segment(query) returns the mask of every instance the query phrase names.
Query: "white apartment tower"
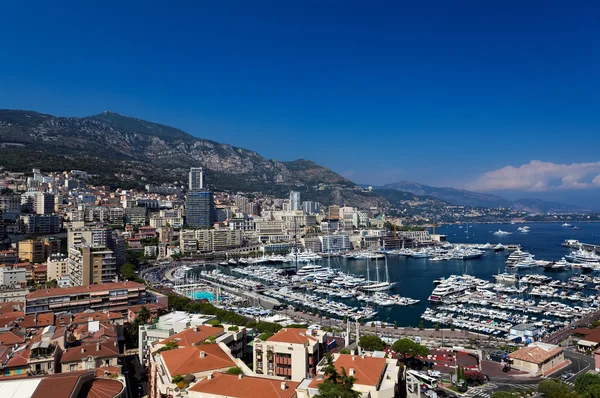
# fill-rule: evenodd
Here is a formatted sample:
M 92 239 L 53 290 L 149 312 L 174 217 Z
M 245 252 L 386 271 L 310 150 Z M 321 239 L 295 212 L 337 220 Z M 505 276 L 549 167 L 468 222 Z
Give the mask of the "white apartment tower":
M 289 210 L 293 211 L 297 211 L 302 210 L 302 205 L 300 192 L 295 191 L 291 191 L 290 194 L 290 208 Z
M 191 169 L 190 167 L 189 178 L 189 185 L 188 187 L 189 191 L 199 191 L 203 189 L 203 169 L 200 167 L 192 167 Z

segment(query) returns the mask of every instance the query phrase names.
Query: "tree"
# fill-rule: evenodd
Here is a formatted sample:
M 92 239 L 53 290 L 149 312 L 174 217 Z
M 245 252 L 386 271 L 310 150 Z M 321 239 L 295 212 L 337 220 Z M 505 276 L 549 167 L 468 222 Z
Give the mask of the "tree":
M 358 392 L 353 390 L 353 386 L 356 381 L 354 377 L 347 374 L 346 370 L 342 366 L 340 374 L 336 369 L 331 354 L 327 353 L 325 357 L 326 361 L 326 365 L 324 368 L 324 380 L 319 386 L 319 392 L 314 398 L 358 398 L 361 394 Z
M 408 356 L 412 358 L 419 356 L 423 357 L 428 355 L 429 351 L 427 348 L 417 343 L 410 339 L 404 338 L 396 341 L 392 346 L 392 350 L 398 354 L 404 357 Z
M 150 312 L 146 306 L 142 306 L 138 312 L 136 318 L 136 319 L 139 323 L 140 324 L 146 324 L 150 318 L 151 317 L 151 313 Z
M 510 392 L 506 391 L 498 391 L 500 392 L 495 392 L 489 397 L 492 398 L 517 398 L 520 396 L 515 393 Z
M 182 381 L 184 381 L 184 376 L 180 375 L 174 375 L 172 378 L 171 382 L 174 384 L 176 384 Z
M 576 394 L 573 393 L 566 384 L 561 381 L 557 379 L 549 379 L 543 381 L 538 384 L 538 391 L 543 394 L 547 398 L 576 398 Z
M 367 351 L 379 351 L 385 348 L 386 344 L 377 336 L 367 335 L 362 335 L 359 340 L 359 346 L 363 349 Z
M 585 394 L 582 395 L 582 397 L 589 398 L 600 398 L 600 385 L 598 384 L 593 384 L 587 388 Z
M 226 373 L 229 374 L 234 375 L 238 375 L 243 374 L 243 372 L 241 368 L 237 366 L 236 366 L 228 369 Z
M 178 343 L 172 340 L 168 342 L 164 345 L 164 346 L 157 350 L 157 352 L 169 351 L 170 350 L 179 348 L 178 347 Z
M 471 384 L 475 384 L 479 385 L 484 383 L 485 379 L 483 374 L 479 371 L 475 370 L 471 370 L 464 372 L 464 378 L 467 382 Z
M 589 373 L 584 373 L 586 374 L 581 374 L 577 376 L 574 382 L 575 387 L 575 391 L 579 394 L 583 396 L 590 396 L 590 390 L 595 386 L 600 386 L 600 376 Z M 594 394 L 594 398 L 596 397 Z
M 46 282 L 45 284 L 47 288 L 56 288 L 58 287 L 58 283 L 56 279 L 52 279 L 52 280 Z
M 119 269 L 119 274 L 120 272 L 122 278 L 126 280 L 134 281 L 138 281 L 139 279 L 135 272 L 136 268 L 134 264 L 130 263 L 124 263 Z

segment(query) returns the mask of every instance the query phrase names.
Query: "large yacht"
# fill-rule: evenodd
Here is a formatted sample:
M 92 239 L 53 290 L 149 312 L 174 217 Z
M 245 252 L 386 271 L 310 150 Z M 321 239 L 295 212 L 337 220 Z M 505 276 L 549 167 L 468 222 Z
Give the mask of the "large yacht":
M 505 246 L 500 243 L 499 243 L 495 246 L 494 247 L 494 251 L 496 252 L 503 251 L 507 248 Z
M 529 257 L 522 260 L 518 262 L 511 264 L 515 267 L 521 269 L 527 268 L 531 268 L 537 266 L 537 264 L 533 257 Z
M 314 264 L 310 264 L 302 267 L 296 273 L 296 275 L 301 276 L 305 276 L 313 274 L 324 273 L 328 272 L 327 268 L 322 267 L 324 266 Z
M 529 253 L 529 252 L 518 249 L 509 255 L 507 260 L 506 263 L 510 265 L 514 264 L 519 262 L 530 258 L 533 259 L 534 256 Z
M 556 270 L 563 270 L 569 268 L 570 268 L 570 264 L 568 263 L 564 257 L 561 260 L 555 263 L 551 266 L 551 269 Z
M 511 232 L 503 231 L 500 229 L 498 231 L 494 232 L 494 235 L 499 236 L 503 236 L 512 234 Z
M 595 253 L 591 252 L 581 249 L 573 252 L 566 256 L 565 257 L 566 260 L 576 263 L 596 263 L 596 264 L 600 263 L 600 256 L 596 255 Z
M 515 274 L 507 273 L 501 273 L 503 274 L 494 275 L 494 278 L 499 282 L 511 283 L 515 283 L 519 280 L 517 276 Z

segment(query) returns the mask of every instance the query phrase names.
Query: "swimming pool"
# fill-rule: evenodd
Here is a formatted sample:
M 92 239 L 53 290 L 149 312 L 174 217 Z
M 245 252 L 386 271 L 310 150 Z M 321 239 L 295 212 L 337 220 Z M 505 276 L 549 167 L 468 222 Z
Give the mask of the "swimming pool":
M 215 300 L 215 296 L 213 293 L 209 292 L 201 291 L 197 291 L 199 292 L 193 292 L 189 294 L 189 297 L 198 300 L 205 299 L 209 301 L 213 301 Z

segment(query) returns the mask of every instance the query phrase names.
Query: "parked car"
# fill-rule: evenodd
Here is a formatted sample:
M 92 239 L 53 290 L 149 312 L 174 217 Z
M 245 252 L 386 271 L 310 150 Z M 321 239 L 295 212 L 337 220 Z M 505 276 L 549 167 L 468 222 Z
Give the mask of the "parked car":
M 428 370 L 427 373 L 429 376 L 434 377 L 436 378 L 441 377 L 441 372 L 436 370 Z
M 562 380 L 566 380 L 570 378 L 572 375 L 571 373 L 567 371 L 568 372 L 564 372 L 560 377 Z
M 424 395 L 430 398 L 438 398 L 436 391 L 429 389 L 431 390 L 427 390 Z

